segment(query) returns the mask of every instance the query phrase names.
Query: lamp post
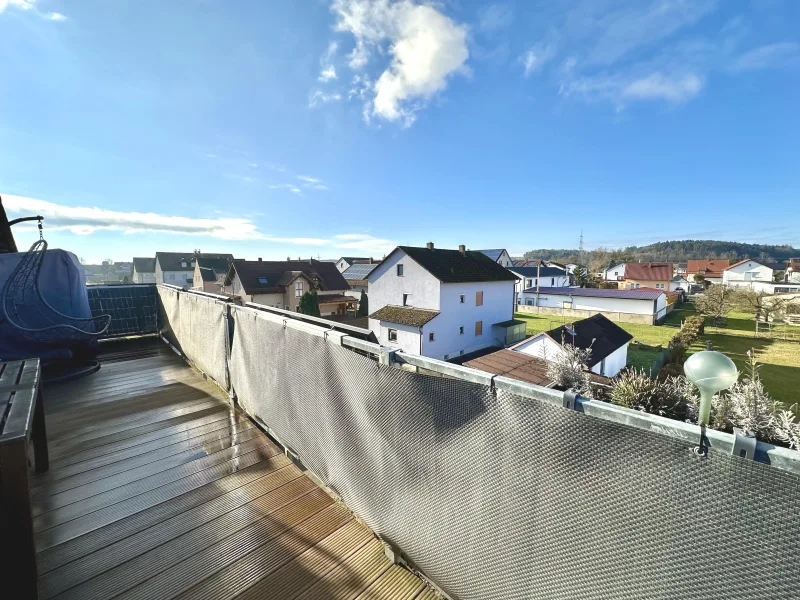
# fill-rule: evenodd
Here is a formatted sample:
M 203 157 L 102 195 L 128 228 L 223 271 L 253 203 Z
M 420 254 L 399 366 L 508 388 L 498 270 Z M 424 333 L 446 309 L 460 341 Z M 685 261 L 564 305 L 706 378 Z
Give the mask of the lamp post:
M 710 417 L 711 404 L 714 394 L 731 386 L 737 381 L 739 373 L 733 361 L 725 355 L 719 352 L 706 350 L 694 354 L 684 363 L 684 370 L 687 378 L 699 389 L 701 398 L 698 420 L 698 425 L 708 425 Z

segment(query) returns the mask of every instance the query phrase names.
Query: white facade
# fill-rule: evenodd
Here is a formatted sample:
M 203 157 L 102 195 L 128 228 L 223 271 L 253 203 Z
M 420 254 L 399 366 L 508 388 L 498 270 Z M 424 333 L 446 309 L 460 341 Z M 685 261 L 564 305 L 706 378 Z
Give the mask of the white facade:
M 563 293 L 539 293 L 539 307 L 564 308 L 580 310 L 588 310 L 600 312 L 616 312 L 636 314 L 656 315 L 658 319 L 666 313 L 666 294 L 660 294 L 656 300 L 609 297 L 570 296 L 569 288 L 565 288 Z M 536 306 L 536 292 L 522 293 L 522 304 Z
M 523 304 L 521 294 L 525 289 L 534 288 L 538 285 L 540 287 L 567 287 L 570 285 L 568 272 L 563 272 L 563 275 L 537 277 L 535 276 L 524 276 L 513 268 L 508 269 L 520 278 L 515 283 L 515 303 L 519 304 Z
M 510 256 L 506 250 L 503 250 L 501 254 L 498 258 L 496 262 L 502 266 L 506 268 L 513 266 L 513 262 Z
M 685 277 L 681 276 L 675 276 L 669 283 L 669 291 L 676 291 L 677 288 L 682 288 L 686 293 L 691 289 L 689 281 Z
M 134 266 L 132 277 L 132 282 L 134 283 L 141 284 L 156 283 L 156 272 L 137 272 Z
M 601 272 L 601 278 L 606 281 L 618 281 L 625 278 L 625 272 L 626 264 L 622 262 L 621 264 L 615 265 Z
M 174 271 L 162 271 L 159 261 L 156 260 L 155 282 L 159 284 L 165 284 L 177 286 L 187 289 L 191 287 L 194 274 L 194 266 L 193 261 L 184 263 L 186 267 L 181 266 L 186 270 Z
M 542 333 L 515 346 L 512 350 L 546 360 L 554 360 L 562 351 L 560 340 L 554 340 L 546 333 Z M 605 377 L 615 377 L 627 364 L 627 354 L 628 342 L 590 368 L 592 372 Z
M 772 268 L 766 266 L 756 261 L 749 261 L 730 267 L 723 272 L 722 283 L 726 285 L 749 285 L 755 282 L 760 282 L 769 283 L 773 281 L 774 272 Z
M 513 281 L 501 281 L 462 283 L 443 283 L 401 250 L 397 249 L 369 275 L 369 306 L 371 314 L 388 305 L 401 306 L 439 311 L 438 315 L 421 327 L 413 327 L 369 318 L 369 326 L 381 344 L 397 348 L 407 353 L 435 358 L 446 359 L 494 345 L 503 345 L 504 339 L 497 339 L 492 325 L 512 319 L 513 313 Z M 389 329 L 396 331 L 397 341 L 389 341 Z M 402 265 L 403 276 L 398 275 L 397 266 Z M 479 292 L 482 292 L 482 302 L 479 306 Z

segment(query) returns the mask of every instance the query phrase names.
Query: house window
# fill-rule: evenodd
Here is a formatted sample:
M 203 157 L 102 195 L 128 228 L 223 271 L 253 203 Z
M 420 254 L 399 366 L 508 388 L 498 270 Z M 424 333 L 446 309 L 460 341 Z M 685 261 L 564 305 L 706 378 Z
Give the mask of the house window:
M 616 277 L 618 276 L 618 272 L 615 271 L 614 274 L 615 278 Z
M 266 277 L 257 277 L 258 281 L 260 284 L 264 284 L 264 285 L 268 283 L 268 281 Z
M 532 299 L 527 299 L 526 301 L 526 305 L 533 305 Z
M 404 276 L 404 269 L 403 264 L 397 264 L 396 268 L 397 270 L 397 276 L 400 277 Z
M 295 282 L 295 297 L 297 298 L 302 297 L 303 293 L 303 282 L 299 280 Z
M 664 289 L 665 285 L 666 284 L 656 284 L 656 288 L 659 289 Z
M 184 268 L 188 267 L 187 266 L 187 263 L 184 261 L 181 262 L 181 267 Z
M 429 335 L 429 342 L 434 342 L 435 340 L 435 336 L 434 332 L 430 332 Z
M 396 342 L 397 340 L 397 330 L 395 329 L 388 329 L 388 340 L 391 342 Z
M 483 304 L 483 293 L 482 291 L 478 291 L 477 293 L 476 291 L 476 306 L 482 306 Z
M 554 285 L 554 279 L 555 278 L 551 277 L 551 287 L 555 286 Z
M 475 324 L 475 336 L 482 336 L 482 321 L 476 321 Z
M 465 303 L 465 295 L 461 294 L 463 295 L 460 295 L 460 303 L 463 304 Z
M 462 335 L 464 334 L 464 328 L 465 327 L 461 326 L 459 328 L 459 334 Z
M 532 287 L 533 283 L 531 282 L 534 280 L 530 279 L 527 279 L 526 282 L 526 288 L 528 288 Z
M 405 293 L 404 292 L 402 299 L 402 306 L 407 306 L 408 304 L 408 300 L 409 294 Z

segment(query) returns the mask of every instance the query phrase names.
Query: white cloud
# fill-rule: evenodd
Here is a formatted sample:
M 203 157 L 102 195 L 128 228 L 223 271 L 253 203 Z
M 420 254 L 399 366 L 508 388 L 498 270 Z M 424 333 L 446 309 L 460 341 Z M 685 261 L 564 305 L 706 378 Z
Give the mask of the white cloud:
M 524 74 L 526 78 L 538 71 L 555 56 L 556 52 L 554 47 L 548 44 L 539 44 L 526 51 L 520 58 L 524 68 Z
M 658 72 L 631 82 L 622 90 L 622 97 L 638 99 L 662 99 L 674 103 L 684 102 L 699 93 L 704 84 L 703 80 L 695 74 L 689 74 L 670 77 Z
M 6 9 L 10 7 L 31 12 L 41 18 L 53 21 L 63 21 L 68 20 L 66 16 L 60 13 L 54 12 L 42 12 L 37 7 L 38 0 L 0 0 L 0 13 L 3 13 Z
M 298 179 L 305 182 L 314 184 L 315 183 L 321 183 L 321 180 L 311 177 L 302 175 L 298 175 L 297 178 Z
M 654 72 L 643 76 L 635 77 L 616 75 L 603 75 L 573 79 L 562 85 L 560 92 L 564 96 L 577 95 L 591 102 L 603 100 L 611 103 L 619 110 L 623 110 L 630 101 L 660 100 L 675 104 L 686 102 L 700 92 L 704 85 L 704 79 L 695 73 L 665 74 L 661 72 Z
M 416 4 L 410 0 L 334 0 L 333 9 L 338 16 L 337 29 L 352 34 L 355 39 L 355 47 L 350 56 L 350 65 L 354 70 L 363 68 L 373 54 L 387 52 L 392 60 L 377 79 L 371 91 L 372 98 L 368 102 L 368 113 L 393 121 L 401 121 L 406 125 L 413 123 L 415 112 L 423 107 L 432 97 L 446 89 L 448 78 L 457 73 L 469 73 L 465 64 L 469 56 L 467 45 L 467 27 L 457 23 L 432 6 Z
M 326 191 L 330 190 L 330 187 L 326 185 L 320 180 L 316 178 L 311 177 L 302 175 L 298 175 L 296 178 L 304 182 L 303 187 L 310 189 L 321 191 Z
M 783 42 L 759 47 L 746 52 L 736 59 L 732 67 L 732 71 L 744 71 L 800 65 L 800 43 Z
M 320 104 L 325 104 L 330 102 L 339 101 L 342 99 L 342 96 L 338 93 L 329 94 L 325 93 L 320 90 L 316 90 L 311 96 L 309 100 L 309 108 L 314 108 Z
M 329 45 L 326 52 L 320 60 L 321 70 L 319 81 L 326 82 L 337 79 L 336 69 L 332 63 L 333 58 L 337 52 L 338 46 L 337 42 L 333 41 Z
M 39 214 L 45 217 L 45 230 L 67 230 L 80 235 L 87 235 L 99 230 L 121 231 L 128 234 L 147 232 L 156 232 L 174 234 L 202 235 L 231 240 L 263 239 L 264 235 L 258 231 L 254 223 L 247 219 L 233 218 L 207 219 L 165 215 L 164 214 L 116 211 L 94 207 L 66 206 L 36 199 L 10 195 L 3 195 L 4 206 L 10 213 Z
M 303 192 L 298 187 L 292 184 L 274 184 L 267 186 L 271 189 L 284 189 L 296 194 L 300 194 Z
M 510 6 L 504 3 L 495 3 L 484 8 L 480 11 L 478 28 L 485 33 L 492 33 L 509 27 L 513 21 L 513 12 Z
M 342 249 L 353 250 L 358 250 L 368 254 L 372 254 L 380 256 L 387 254 L 397 246 L 397 242 L 388 239 L 375 237 L 368 234 L 339 234 L 334 237 L 334 247 Z

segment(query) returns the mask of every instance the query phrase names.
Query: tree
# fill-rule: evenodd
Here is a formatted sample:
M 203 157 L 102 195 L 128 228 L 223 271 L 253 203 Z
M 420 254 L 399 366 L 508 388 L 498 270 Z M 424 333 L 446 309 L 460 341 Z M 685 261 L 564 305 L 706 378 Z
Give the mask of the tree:
M 699 273 L 695 273 L 693 277 L 695 283 L 702 284 L 705 282 L 705 278 L 703 274 Z
M 579 265 L 575 267 L 573 274 L 576 285 L 580 287 L 589 287 L 590 281 L 588 273 L 586 267 L 582 265 Z
M 785 277 L 785 271 L 781 270 L 779 271 L 775 271 L 774 274 L 774 281 L 780 283 L 784 281 Z
M 720 320 L 727 316 L 736 305 L 737 301 L 737 295 L 732 289 L 722 285 L 712 286 L 696 299 L 695 304 L 697 309 L 701 314 L 712 317 L 714 321 Z
M 797 309 L 797 299 L 790 296 L 771 295 L 766 292 L 753 290 L 754 289 L 744 288 L 737 293 L 737 304 L 742 311 L 752 313 L 756 320 L 762 320 L 766 322 L 777 320 L 784 316 L 785 314 L 790 313 Z
M 123 282 L 124 284 L 128 284 L 129 283 L 129 279 L 128 276 L 124 276 L 123 278 Z
M 357 316 L 360 317 L 367 317 L 369 314 L 368 301 L 368 297 L 365 291 L 362 289 L 359 301 L 359 306 Z
M 316 290 L 304 293 L 299 304 L 299 311 L 300 313 L 312 316 L 321 316 L 319 308 L 319 302 Z

